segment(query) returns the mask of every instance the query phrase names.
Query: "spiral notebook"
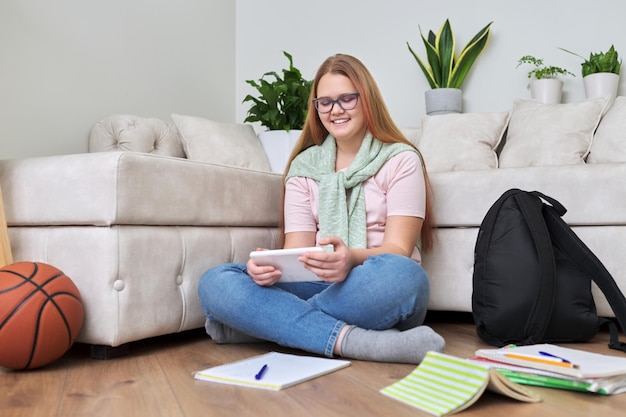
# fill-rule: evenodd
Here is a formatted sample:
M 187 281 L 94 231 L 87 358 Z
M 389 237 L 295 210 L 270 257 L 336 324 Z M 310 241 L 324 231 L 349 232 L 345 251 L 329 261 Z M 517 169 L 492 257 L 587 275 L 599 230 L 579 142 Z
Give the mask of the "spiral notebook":
M 266 354 L 231 363 L 209 368 L 195 373 L 194 378 L 201 380 L 277 391 L 318 377 L 341 369 L 350 366 L 350 361 L 308 356 L 304 356 L 275 352 L 271 352 Z

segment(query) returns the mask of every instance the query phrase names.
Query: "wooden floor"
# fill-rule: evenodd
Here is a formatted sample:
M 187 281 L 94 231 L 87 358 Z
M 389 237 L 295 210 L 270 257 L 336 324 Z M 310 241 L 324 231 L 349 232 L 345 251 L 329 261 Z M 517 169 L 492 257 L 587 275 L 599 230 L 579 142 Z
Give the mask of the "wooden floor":
M 88 346 L 77 344 L 62 359 L 43 369 L 25 372 L 0 370 L 0 413 L 1 417 L 96 416 L 291 416 L 392 416 L 396 417 L 429 415 L 378 393 L 380 389 L 404 377 L 414 369 L 414 365 L 388 364 L 355 361 L 346 369 L 276 392 L 197 381 L 192 376 L 193 371 L 275 350 L 290 352 L 272 344 L 242 345 L 216 345 L 201 331 L 192 331 L 180 335 L 157 338 L 132 344 L 130 355 L 108 361 L 90 360 Z M 488 392 L 462 415 L 499 417 L 544 416 L 558 417 L 565 416 L 617 416 L 626 413 L 626 395 L 604 396 L 533 387 L 545 400 L 538 404 L 524 404 Z M 475 350 L 487 346 L 477 338 L 469 314 L 431 314 L 426 321 L 446 338 L 446 353 L 469 358 Z M 620 354 L 607 348 L 608 334 L 600 333 L 591 343 L 572 345 L 577 348 L 609 354 Z

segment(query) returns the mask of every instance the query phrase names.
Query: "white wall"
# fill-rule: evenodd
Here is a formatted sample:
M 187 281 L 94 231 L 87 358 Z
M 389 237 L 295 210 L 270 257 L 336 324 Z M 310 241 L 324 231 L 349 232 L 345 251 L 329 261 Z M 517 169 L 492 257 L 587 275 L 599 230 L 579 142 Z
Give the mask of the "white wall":
M 610 0 L 597 0 L 585 5 L 567 0 L 529 0 L 516 2 L 499 0 L 446 0 L 431 2 L 411 0 L 318 0 L 314 2 L 296 2 L 289 0 L 259 1 L 255 0 L 238 0 L 236 12 L 236 66 L 236 119 L 241 122 L 245 117 L 248 105 L 240 103 L 244 96 L 255 91 L 243 81 L 258 78 L 266 71 L 282 69 L 287 62 L 280 51 L 285 50 L 294 55 L 294 63 L 310 79 L 326 57 L 338 52 L 352 54 L 361 59 L 374 75 L 397 124 L 401 126 L 416 126 L 424 112 L 424 92 L 429 86 L 406 46 L 407 40 L 420 55 L 424 53 L 418 26 L 427 33 L 430 28 L 436 32 L 447 17 L 456 35 L 459 51 L 488 21 L 493 21 L 490 43 L 482 56 L 476 62 L 463 86 L 465 111 L 509 111 L 515 98 L 528 98 L 526 71 L 516 68 L 518 58 L 528 54 L 543 58 L 549 64 L 564 67 L 575 73 L 577 78 L 565 78 L 563 102 L 576 101 L 585 98 L 580 70 L 580 59 L 560 51 L 557 47 L 573 50 L 584 56 L 606 50 L 613 43 L 620 54 L 626 57 L 626 26 L 624 22 L 626 3 Z M 620 95 L 625 93 L 623 80 L 620 84 Z
M 395 121 L 402 126 L 416 126 L 424 112 L 423 92 L 429 87 L 405 45 L 407 40 L 423 54 L 418 28 L 437 29 L 446 18 L 450 18 L 459 43 L 464 44 L 485 24 L 493 19 L 491 43 L 475 65 L 465 83 L 465 111 L 497 111 L 509 109 L 516 97 L 528 97 L 524 70 L 515 68 L 518 58 L 529 53 L 579 74 L 579 60 L 555 48 L 560 45 L 585 55 L 607 49 L 612 42 L 626 57 L 626 26 L 623 21 L 626 4 L 612 0 L 595 0 L 592 7 L 582 7 L 568 0 L 530 0 L 515 2 L 496 0 L 444 0 L 436 2 L 409 0 L 319 0 L 311 3 L 286 0 L 90 0 L 0 0 L 0 158 L 6 158 L 86 152 L 88 131 L 97 120 L 112 114 L 127 113 L 168 119 L 171 112 L 201 116 L 223 121 L 243 122 L 248 105 L 240 103 L 246 94 L 255 92 L 244 80 L 259 78 L 265 71 L 282 69 L 288 63 L 280 51 L 292 52 L 296 65 L 311 79 L 323 59 L 337 52 L 351 53 L 364 61 L 377 79 Z M 577 101 L 585 96 L 580 76 L 566 80 L 564 101 Z M 619 93 L 625 94 L 623 80 Z
M 217 120 L 232 121 L 236 97 L 234 93 L 235 6 L 232 0 L 112 0 L 103 1 L 82 0 L 1 0 L 0 5 L 0 158 L 8 158 L 83 152 L 87 151 L 87 136 L 92 124 L 111 114 L 123 113 L 168 119 L 172 112 L 211 117 Z

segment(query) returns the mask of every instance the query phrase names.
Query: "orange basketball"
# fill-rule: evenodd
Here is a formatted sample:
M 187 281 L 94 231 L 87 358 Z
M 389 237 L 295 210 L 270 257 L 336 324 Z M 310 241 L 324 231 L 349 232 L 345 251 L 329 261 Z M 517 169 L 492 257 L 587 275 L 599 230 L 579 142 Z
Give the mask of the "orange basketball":
M 0 366 L 13 369 L 31 369 L 41 367 L 50 363 L 64 355 L 72 345 L 83 324 L 84 314 L 83 306 L 79 291 L 71 279 L 55 267 L 44 263 L 19 262 L 0 268 Z

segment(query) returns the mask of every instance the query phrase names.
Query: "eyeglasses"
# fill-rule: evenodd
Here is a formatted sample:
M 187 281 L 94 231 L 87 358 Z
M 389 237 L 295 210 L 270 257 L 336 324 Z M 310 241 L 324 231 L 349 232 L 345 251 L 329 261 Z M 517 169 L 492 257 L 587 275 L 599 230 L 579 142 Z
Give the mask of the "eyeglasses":
M 316 109 L 319 113 L 323 114 L 331 112 L 333 108 L 335 103 L 339 105 L 341 109 L 345 111 L 354 109 L 357 105 L 360 94 L 358 93 L 347 93 L 341 95 L 335 100 L 328 97 L 322 97 L 312 100 L 314 105 Z

